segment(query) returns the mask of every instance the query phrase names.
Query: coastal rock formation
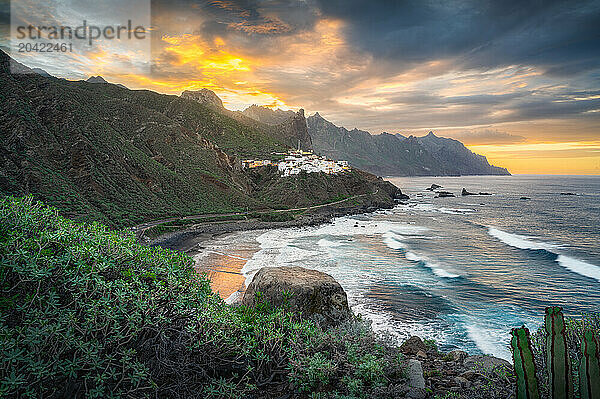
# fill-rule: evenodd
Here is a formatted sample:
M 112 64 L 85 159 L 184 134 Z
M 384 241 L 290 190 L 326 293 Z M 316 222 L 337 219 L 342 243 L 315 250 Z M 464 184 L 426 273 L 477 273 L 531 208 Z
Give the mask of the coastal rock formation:
M 400 350 L 404 353 L 410 355 L 415 355 L 421 351 L 426 353 L 428 349 L 424 342 L 422 341 L 420 337 L 416 336 L 411 336 L 401 345 Z
M 433 191 L 436 190 L 440 188 L 444 188 L 441 185 L 433 184 L 428 188 L 425 190 L 429 191 Z
M 462 196 L 466 196 L 477 195 L 474 193 L 472 193 L 468 191 L 464 188 L 463 187 L 461 194 Z
M 437 198 L 443 198 L 450 197 L 454 197 L 456 196 L 452 193 L 447 191 L 438 191 L 436 196 L 434 197 Z
M 454 350 L 447 353 L 439 351 L 436 345 L 429 342 L 425 342 L 417 336 L 411 336 L 401 345 L 400 350 L 407 359 L 406 371 L 409 382 L 406 397 L 411 398 L 424 398 L 445 397 L 450 392 L 460 392 L 460 397 L 473 398 L 491 397 L 481 393 L 492 380 L 496 394 L 494 397 L 509 397 L 514 391 L 514 383 L 515 379 L 511 364 L 505 360 L 487 355 L 477 355 L 471 356 L 466 352 L 459 350 Z M 427 391 L 431 392 L 431 396 L 427 395 Z
M 319 271 L 307 269 L 300 267 L 266 267 L 259 270 L 248 287 L 243 297 L 242 304 L 250 306 L 255 306 L 261 302 L 271 304 L 275 306 L 289 306 L 290 310 L 301 312 L 303 317 L 309 318 L 322 325 L 328 326 L 338 324 L 350 318 L 352 314 L 349 308 L 346 294 L 340 284 L 328 274 Z
M 410 197 L 402 192 L 399 188 L 395 193 L 394 198 L 397 201 L 407 200 L 411 198 Z

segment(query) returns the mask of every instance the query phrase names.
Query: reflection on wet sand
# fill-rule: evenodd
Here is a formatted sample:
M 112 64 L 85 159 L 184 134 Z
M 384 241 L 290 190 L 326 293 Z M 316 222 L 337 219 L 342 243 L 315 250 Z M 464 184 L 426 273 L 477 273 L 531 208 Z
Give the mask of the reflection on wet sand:
M 195 243 L 193 251 L 196 262 L 196 270 L 200 273 L 205 273 L 210 280 L 212 290 L 222 298 L 226 299 L 236 292 L 244 293 L 245 289 L 245 277 L 240 273 L 246 262 L 260 249 L 255 238 L 260 232 L 248 232 L 239 232 L 235 234 L 227 234 L 215 236 L 207 240 L 206 239 Z
M 214 252 L 203 258 L 201 264 L 196 265 L 197 271 L 205 273 L 211 282 L 211 287 L 214 292 L 218 293 L 221 298 L 226 299 L 232 294 L 237 291 L 241 291 L 245 290 L 245 278 L 240 272 L 247 260 L 241 258 Z

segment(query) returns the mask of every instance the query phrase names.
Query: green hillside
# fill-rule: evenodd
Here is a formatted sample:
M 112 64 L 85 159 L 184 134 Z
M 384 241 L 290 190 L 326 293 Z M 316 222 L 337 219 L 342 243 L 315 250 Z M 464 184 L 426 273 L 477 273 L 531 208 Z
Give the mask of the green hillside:
M 35 198 L 56 206 L 66 215 L 79 220 L 97 220 L 114 227 L 130 226 L 144 221 L 182 215 L 226 212 L 268 208 L 255 193 L 261 191 L 241 169 L 240 159 L 267 156 L 274 151 L 283 151 L 287 148 L 266 132 L 244 124 L 192 100 L 143 90 L 135 91 L 105 83 L 73 82 L 32 73 L 15 75 L 9 72 L 9 57 L 0 50 L 0 138 L 3 144 L 0 150 L 0 193 L 7 195 L 33 194 Z M 326 200 L 338 198 L 342 192 L 327 192 Z

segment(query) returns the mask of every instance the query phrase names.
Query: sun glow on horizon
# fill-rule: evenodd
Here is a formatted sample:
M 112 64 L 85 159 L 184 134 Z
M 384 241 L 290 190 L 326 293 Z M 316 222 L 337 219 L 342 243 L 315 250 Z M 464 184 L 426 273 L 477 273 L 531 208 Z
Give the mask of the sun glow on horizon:
M 497 145 L 466 145 L 471 151 L 486 156 L 491 164 L 498 166 L 506 167 L 512 174 L 542 174 L 565 175 L 600 175 L 600 141 L 596 142 L 560 142 L 528 143 Z

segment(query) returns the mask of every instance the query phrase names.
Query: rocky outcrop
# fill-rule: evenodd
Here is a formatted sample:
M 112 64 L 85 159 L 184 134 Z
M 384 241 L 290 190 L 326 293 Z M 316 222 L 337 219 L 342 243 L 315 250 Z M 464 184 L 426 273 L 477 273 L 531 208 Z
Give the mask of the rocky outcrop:
M 394 200 L 399 201 L 408 200 L 411 198 L 406 194 L 404 194 L 399 188 L 394 195 Z
M 86 82 L 91 83 L 109 83 L 101 76 L 90 76 L 86 81 Z
M 295 113 L 294 111 L 290 110 L 285 111 L 280 109 L 276 109 L 274 110 L 266 107 L 255 105 L 253 105 L 240 112 L 244 115 L 257 121 L 270 125 L 278 125 L 285 122 L 290 119 L 294 117 Z
M 349 308 L 346 294 L 340 284 L 328 274 L 319 271 L 307 269 L 300 267 L 266 267 L 259 270 L 248 287 L 241 303 L 248 306 L 255 306 L 261 303 L 266 303 L 276 306 L 288 306 L 290 310 L 299 312 L 303 317 L 308 318 L 324 326 L 336 325 L 350 318 L 352 314 Z
M 467 190 L 464 188 L 463 187 L 461 194 L 462 196 L 466 196 L 477 195 L 474 193 L 472 193 Z
M 312 139 L 308 131 L 307 123 L 303 108 L 296 112 L 290 110 L 286 111 L 278 109 L 275 110 L 265 107 L 254 105 L 241 112 L 237 112 L 238 115 L 260 122 L 268 126 L 272 136 L 283 143 L 294 148 L 299 147 L 304 150 L 308 150 L 313 148 Z
M 433 191 L 436 190 L 440 188 L 444 188 L 440 185 L 438 185 L 434 183 L 430 187 L 425 190 L 429 191 Z
M 411 398 L 423 398 L 446 397 L 450 393 L 455 393 L 459 396 L 467 398 L 510 397 L 514 393 L 515 379 L 511 364 L 505 360 L 487 355 L 471 355 L 458 349 L 445 353 L 438 350 L 435 344 L 423 342 L 418 336 L 412 336 L 401 345 L 400 350 L 407 359 L 406 370 L 409 388 L 406 397 Z M 494 396 L 488 395 L 483 391 L 489 384 L 493 384 Z
M 184 91 L 181 95 L 182 98 L 193 100 L 198 102 L 215 110 L 220 110 L 224 109 L 222 101 L 214 92 L 208 89 L 203 88 L 203 89 L 196 91 Z
M 456 196 L 452 193 L 447 191 L 438 191 L 436 196 L 434 197 L 437 198 L 441 198 L 454 197 Z

